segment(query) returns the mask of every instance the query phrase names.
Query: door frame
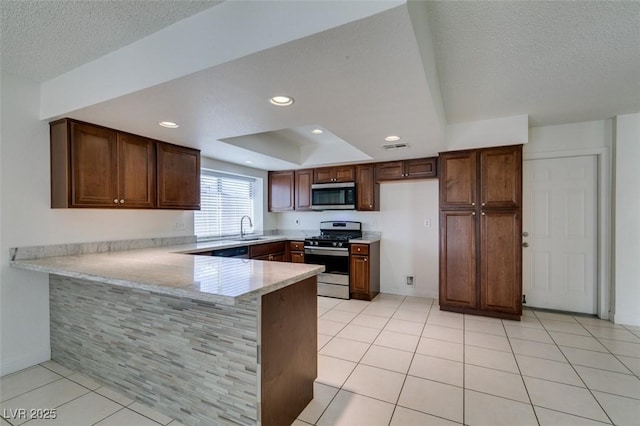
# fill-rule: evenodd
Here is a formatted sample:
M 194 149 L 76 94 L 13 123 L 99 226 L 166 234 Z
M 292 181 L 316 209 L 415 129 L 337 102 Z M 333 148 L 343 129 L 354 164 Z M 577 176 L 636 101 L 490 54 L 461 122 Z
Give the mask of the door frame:
M 600 319 L 608 320 L 612 318 L 611 305 L 613 298 L 612 276 L 611 265 L 612 257 L 611 230 L 612 226 L 611 219 L 612 194 L 611 177 L 611 168 L 609 148 L 604 147 L 572 150 L 548 151 L 544 152 L 526 153 L 526 144 L 523 153 L 523 162 L 529 160 L 552 159 L 582 156 L 595 156 L 596 162 L 596 209 L 597 213 L 596 222 L 596 247 L 597 271 L 596 276 L 597 314 Z

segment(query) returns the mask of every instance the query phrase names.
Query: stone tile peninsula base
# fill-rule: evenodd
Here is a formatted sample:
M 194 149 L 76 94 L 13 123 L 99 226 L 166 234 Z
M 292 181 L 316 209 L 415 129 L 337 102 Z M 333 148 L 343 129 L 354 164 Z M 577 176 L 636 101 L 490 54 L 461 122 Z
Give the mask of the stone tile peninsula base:
M 317 327 L 316 276 L 312 277 L 256 298 L 227 305 L 159 294 L 149 291 L 60 276 L 51 274 L 50 279 L 50 302 L 52 359 L 69 368 L 83 373 L 188 425 L 234 424 L 249 425 L 290 425 L 313 397 L 313 382 L 317 375 Z

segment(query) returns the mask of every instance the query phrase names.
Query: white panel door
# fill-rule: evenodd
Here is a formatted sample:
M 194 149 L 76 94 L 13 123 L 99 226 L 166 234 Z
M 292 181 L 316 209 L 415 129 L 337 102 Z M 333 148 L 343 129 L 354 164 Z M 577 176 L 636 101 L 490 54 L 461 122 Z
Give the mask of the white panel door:
M 592 314 L 597 313 L 597 210 L 596 206 L 597 186 L 597 165 L 595 155 L 546 159 L 527 160 L 523 162 L 523 245 L 529 245 L 523 248 L 523 292 L 526 296 L 526 306 Z

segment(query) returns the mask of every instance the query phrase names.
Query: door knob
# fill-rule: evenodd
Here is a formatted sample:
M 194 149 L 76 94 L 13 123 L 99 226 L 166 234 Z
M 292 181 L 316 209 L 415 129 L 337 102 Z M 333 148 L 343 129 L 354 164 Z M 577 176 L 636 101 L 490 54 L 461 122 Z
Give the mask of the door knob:
M 526 248 L 527 247 L 529 247 L 529 244 L 527 242 L 523 242 L 522 245 L 522 246 Z
M 523 238 L 524 237 L 528 237 L 529 235 L 529 233 L 525 231 L 525 232 L 522 233 Z

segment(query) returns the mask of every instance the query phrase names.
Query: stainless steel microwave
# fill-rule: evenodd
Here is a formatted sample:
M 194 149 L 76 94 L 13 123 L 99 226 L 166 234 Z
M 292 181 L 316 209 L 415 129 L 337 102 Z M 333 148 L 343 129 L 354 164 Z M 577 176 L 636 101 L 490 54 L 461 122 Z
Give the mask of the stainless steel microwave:
M 342 183 L 312 184 L 312 210 L 355 210 L 356 194 L 355 182 L 346 182 Z

